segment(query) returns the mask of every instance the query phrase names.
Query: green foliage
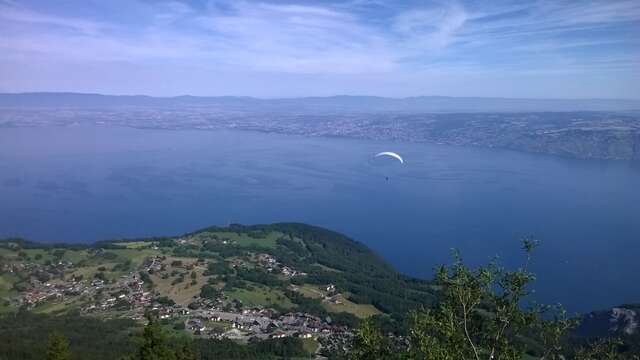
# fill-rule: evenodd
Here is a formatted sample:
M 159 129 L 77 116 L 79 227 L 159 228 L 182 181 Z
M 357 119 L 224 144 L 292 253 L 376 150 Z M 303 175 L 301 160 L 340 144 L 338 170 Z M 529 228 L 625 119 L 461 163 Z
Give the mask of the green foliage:
M 619 352 L 619 348 L 624 342 L 620 339 L 599 339 L 585 347 L 580 348 L 576 353 L 575 359 L 586 360 L 618 360 L 622 359 Z M 638 357 L 633 358 L 638 360 Z M 631 357 L 627 358 L 631 360 Z
M 112 268 L 112 271 L 116 272 L 118 271 L 122 272 L 126 272 L 131 270 L 133 264 L 131 259 L 126 259 L 125 261 L 117 264 Z
M 297 292 L 287 290 L 285 294 L 293 303 L 297 305 L 297 311 L 311 314 L 323 318 L 329 317 L 332 319 L 332 323 L 339 325 L 344 325 L 353 328 L 357 327 L 360 323 L 358 318 L 354 315 L 346 312 L 334 313 L 329 313 L 321 303 L 320 299 L 314 299 L 306 297 Z
M 172 338 L 167 335 L 157 321 L 150 319 L 143 332 L 141 344 L 137 351 L 125 358 L 125 360 L 193 360 L 200 359 L 204 360 L 211 359 L 263 359 L 305 357 L 309 355 L 304 349 L 302 340 L 295 338 L 273 339 L 251 343 L 247 345 L 242 345 L 229 340 L 219 340 L 201 339 L 193 340 Z
M 220 291 L 216 288 L 213 286 L 209 284 L 205 284 L 201 289 L 200 295 L 202 298 L 211 299 L 215 299 L 220 296 Z
M 354 337 L 350 358 L 354 360 L 387 359 L 395 358 L 395 354 L 392 349 L 389 339 L 383 334 L 378 326 L 377 327 L 372 319 L 365 319 L 361 324 Z
M 101 251 L 95 254 L 96 257 L 101 258 L 108 261 L 112 261 L 118 258 L 118 256 L 116 253 L 105 251 Z
M 543 349 L 542 358 L 548 360 L 565 360 L 564 354 L 566 349 L 564 349 L 565 342 L 565 338 L 568 332 L 576 327 L 579 322 L 577 318 L 568 318 L 566 312 L 560 305 L 554 307 L 539 307 L 539 313 L 542 314 L 550 312 L 554 314 L 551 318 L 542 317 L 535 323 L 534 328 L 535 333 L 539 335 L 539 341 Z
M 321 285 L 334 284 L 340 291 L 349 293 L 348 300 L 357 304 L 371 304 L 381 311 L 391 315 L 394 321 L 402 322 L 408 311 L 422 304 L 428 304 L 435 300 L 431 282 L 412 278 L 399 274 L 387 263 L 364 245 L 352 240 L 341 234 L 317 227 L 296 223 L 279 223 L 268 225 L 244 226 L 235 224 L 225 228 L 212 227 L 181 236 L 202 239 L 204 242 L 200 248 L 190 248 L 188 253 L 194 257 L 215 258 L 220 261 L 209 263 L 204 275 L 220 275 L 226 283 L 225 290 L 245 287 L 243 281 L 281 288 L 288 283 Z M 238 269 L 237 276 L 231 276 L 236 272 L 224 262 L 223 258 L 247 256 L 248 252 L 265 252 L 275 256 L 279 262 L 308 274 L 304 277 L 298 277 L 284 281 L 270 273 L 254 269 Z M 224 245 L 217 234 L 225 234 L 237 240 Z M 265 247 L 256 245 L 264 242 L 265 238 L 273 238 L 274 246 Z M 248 241 L 240 245 L 240 239 L 246 239 L 259 238 L 257 242 Z M 175 246 L 174 253 L 179 250 L 182 246 Z
M 207 270 L 205 270 L 204 274 L 205 276 L 216 275 L 221 275 L 232 274 L 234 270 L 230 267 L 229 267 L 227 263 L 223 261 L 218 261 L 220 262 L 209 262 L 207 266 Z
M 543 346 L 543 359 L 561 359 L 565 352 L 563 339 L 567 332 L 578 324 L 576 319 L 569 319 L 561 308 L 555 312 L 555 317 L 544 316 L 554 308 L 537 306 L 525 309 L 521 304 L 529 293 L 527 287 L 535 278 L 527 269 L 530 257 L 537 243 L 526 238 L 523 247 L 527 254 L 527 261 L 524 267 L 514 271 L 507 271 L 494 263 L 474 269 L 466 267 L 456 252 L 455 262 L 451 267 L 441 266 L 437 272 L 435 282 L 441 289 L 438 303 L 428 307 L 422 307 L 410 313 L 409 332 L 410 345 L 403 356 L 412 359 L 447 360 L 466 359 L 492 359 L 519 360 L 525 357 L 527 349 L 525 338 L 532 338 Z M 376 354 L 387 351 L 388 345 L 380 348 L 382 341 L 370 322 L 364 322 L 355 339 L 353 359 L 361 359 L 363 354 Z M 386 358 L 374 356 L 369 358 Z
M 91 359 L 96 360 L 111 360 L 116 359 L 133 350 L 134 346 L 129 336 L 131 331 L 136 328 L 135 322 L 127 319 L 107 320 L 103 321 L 92 317 L 84 317 L 74 313 L 54 316 L 20 311 L 12 314 L 6 314 L 0 318 L 0 359 L 42 360 L 47 351 L 46 340 L 52 333 L 58 333 L 68 339 L 72 359 L 77 360 Z
M 104 281 L 108 280 L 107 279 L 106 276 L 104 272 L 101 271 L 94 274 L 94 278 Z
M 148 273 L 144 271 L 140 271 L 139 273 L 140 279 L 144 282 L 144 286 L 146 289 L 150 289 L 153 288 L 154 285 L 152 280 Z
M 185 278 L 184 274 L 180 274 L 178 277 L 171 282 L 171 285 L 175 285 L 184 282 Z
M 400 321 L 409 310 L 423 304 L 430 304 L 435 298 L 430 282 L 412 278 L 399 274 L 387 263 L 364 245 L 338 233 L 322 228 L 296 223 L 281 223 L 269 225 L 246 227 L 252 229 L 260 227 L 285 234 L 278 242 L 279 246 L 271 252 L 283 263 L 308 273 L 304 281 L 311 284 L 324 285 L 334 283 L 339 289 L 351 293 L 349 300 L 356 303 L 373 305 L 380 310 L 391 315 Z M 310 264 L 318 264 L 338 271 L 328 271 Z
M 67 339 L 63 336 L 57 333 L 52 333 L 49 337 L 46 354 L 46 360 L 71 360 L 71 353 L 69 349 L 69 343 Z
M 163 305 L 171 306 L 175 305 L 175 301 L 171 299 L 166 296 L 162 296 L 155 299 L 156 302 Z
M 411 315 L 411 336 L 414 356 L 437 359 L 478 359 L 482 358 L 520 359 L 524 356 L 525 348 L 513 337 L 533 325 L 537 318 L 535 312 L 521 310 L 520 303 L 527 294 L 525 286 L 533 280 L 533 275 L 525 270 L 505 271 L 492 264 L 473 271 L 463 264 L 460 258 L 456 255 L 456 262 L 451 268 L 441 267 L 437 273 L 436 282 L 442 289 L 439 304 L 433 308 L 414 311 Z M 482 305 L 492 313 L 489 317 L 480 311 Z
M 167 336 L 158 322 L 150 317 L 149 322 L 144 329 L 142 339 L 142 343 L 137 352 L 131 358 L 131 360 L 177 360 L 176 352 L 170 347 Z
M 237 277 L 240 279 L 251 282 L 273 287 L 279 287 L 283 285 L 283 281 L 279 279 L 274 275 L 263 270 L 257 269 L 237 269 Z
M 194 351 L 193 346 L 189 343 L 186 342 L 176 350 L 176 360 L 195 360 L 200 359 L 200 356 Z
M 310 355 L 305 351 L 303 341 L 297 338 L 285 338 L 283 339 L 272 339 L 256 342 L 251 342 L 247 345 L 241 345 L 228 339 L 220 340 L 211 340 L 199 339 L 194 341 L 196 348 L 200 354 L 202 360 L 211 360 L 224 359 L 228 360 L 239 359 L 275 359 L 282 358 L 286 359 L 295 358 L 304 358 Z

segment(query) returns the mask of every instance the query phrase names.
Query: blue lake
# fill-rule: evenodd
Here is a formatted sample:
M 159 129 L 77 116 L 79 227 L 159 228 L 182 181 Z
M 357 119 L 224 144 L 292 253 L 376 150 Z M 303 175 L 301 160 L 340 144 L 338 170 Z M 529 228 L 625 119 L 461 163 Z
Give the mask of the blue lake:
M 543 241 L 532 263 L 538 275 L 535 298 L 543 303 L 563 303 L 572 311 L 586 311 L 640 300 L 640 287 L 637 280 L 640 267 L 640 166 L 619 162 L 583 161 L 497 150 L 363 140 L 303 137 L 232 131 L 172 131 L 103 127 L 0 128 L 0 236 L 22 236 L 33 240 L 81 242 L 117 238 L 178 234 L 206 226 L 233 223 L 307 222 L 340 231 L 370 246 L 404 273 L 431 278 L 435 265 L 451 261 L 451 248 L 460 248 L 464 259 L 473 264 L 485 263 L 497 254 L 507 266 L 516 266 L 524 260 L 519 239 L 530 234 Z M 403 154 L 405 165 L 372 160 L 372 154 L 388 150 Z

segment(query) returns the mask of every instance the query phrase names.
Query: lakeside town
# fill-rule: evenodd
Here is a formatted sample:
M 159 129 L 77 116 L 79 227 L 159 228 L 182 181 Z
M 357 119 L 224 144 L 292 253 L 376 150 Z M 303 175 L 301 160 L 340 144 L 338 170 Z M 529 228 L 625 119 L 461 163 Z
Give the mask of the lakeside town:
M 583 159 L 640 160 L 640 124 L 637 112 L 585 111 L 541 112 L 469 112 L 445 113 L 365 111 L 351 112 L 260 112 L 212 106 L 166 107 L 125 107 L 104 108 L 64 108 L 60 109 L 36 108 L 0 108 L 0 128 L 56 126 L 75 126 L 79 125 L 105 127 L 111 126 L 144 129 L 187 130 L 230 130 L 251 131 L 311 137 L 335 137 L 403 142 L 419 142 L 450 145 L 505 149 Z

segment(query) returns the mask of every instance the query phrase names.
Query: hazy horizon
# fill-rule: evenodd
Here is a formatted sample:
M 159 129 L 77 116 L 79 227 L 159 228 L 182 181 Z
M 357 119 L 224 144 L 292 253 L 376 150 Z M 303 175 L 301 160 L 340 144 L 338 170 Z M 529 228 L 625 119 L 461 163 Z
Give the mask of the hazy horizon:
M 433 94 L 429 94 L 406 96 L 389 96 L 354 94 L 343 94 L 339 93 L 319 96 L 307 95 L 274 97 L 264 96 L 238 95 L 227 95 L 223 94 L 217 95 L 195 95 L 190 93 L 186 93 L 174 95 L 153 95 L 142 93 L 115 93 L 85 92 L 45 90 L 41 91 L 0 92 L 0 95 L 18 95 L 41 94 L 93 95 L 98 96 L 123 97 L 139 97 L 162 98 L 196 97 L 203 98 L 248 98 L 260 100 L 273 100 L 294 99 L 317 98 L 361 97 L 400 100 L 418 98 L 452 98 L 463 99 L 467 98 L 480 99 L 530 100 L 564 100 L 569 101 L 576 100 L 580 101 L 587 100 L 607 100 L 640 101 L 640 97 L 538 97 L 519 97 L 497 96 L 454 96 Z

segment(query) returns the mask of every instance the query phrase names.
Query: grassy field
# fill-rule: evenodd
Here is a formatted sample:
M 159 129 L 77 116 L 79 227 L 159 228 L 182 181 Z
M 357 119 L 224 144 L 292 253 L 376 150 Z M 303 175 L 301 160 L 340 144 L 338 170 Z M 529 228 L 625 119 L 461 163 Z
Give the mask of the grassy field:
M 57 260 L 52 254 L 52 252 L 45 249 L 25 249 L 24 252 L 28 255 L 30 259 L 29 261 L 41 264 L 43 264 L 48 261 L 54 262 Z M 90 257 L 88 250 L 82 250 L 60 249 L 64 250 L 64 254 L 60 260 L 67 261 L 71 262 L 75 264 Z M 37 256 L 39 259 L 35 260 Z
M 341 271 L 318 263 L 314 263 L 313 266 L 321 268 L 322 270 L 334 272 L 341 272 Z
M 256 238 L 252 237 L 245 233 L 225 232 L 207 232 L 196 235 L 197 238 L 206 238 L 215 235 L 220 240 L 228 240 L 232 241 L 237 245 L 242 247 L 257 246 L 271 249 L 276 247 L 277 243 L 277 239 L 281 238 L 283 234 L 279 232 L 271 232 L 265 235 L 265 237 Z
M 181 267 L 183 268 L 190 264 L 196 266 L 204 266 L 202 265 L 198 265 L 197 262 L 198 259 L 193 257 L 181 257 L 177 256 L 165 255 L 165 260 L 162 262 L 165 264 L 169 267 L 172 267 L 171 264 L 174 261 L 178 261 L 182 262 L 182 266 Z M 207 260 L 210 262 L 215 262 L 215 260 L 211 259 Z
M 199 295 L 202 287 L 207 281 L 207 277 L 203 277 L 201 269 L 194 269 L 196 276 L 196 285 L 191 285 L 192 280 L 190 276 L 191 271 L 182 270 L 187 273 L 184 277 L 184 282 L 173 284 L 171 283 L 179 276 L 175 276 L 163 279 L 156 274 L 150 276 L 154 284 L 154 291 L 156 291 L 162 296 L 166 296 L 170 298 L 178 304 L 186 305 L 193 301 L 193 297 Z
M 223 331 L 221 332 L 226 332 L 232 328 L 232 323 L 227 321 L 222 321 L 218 322 L 214 321 L 208 321 L 208 320 L 203 322 L 203 325 L 207 327 L 207 329 L 217 329 Z
M 11 296 L 15 294 L 15 293 L 12 289 L 14 283 L 17 279 L 14 275 L 10 274 L 3 274 L 1 275 L 0 276 L 0 300 L 1 302 L 2 298 Z
M 66 299 L 63 301 L 53 300 L 38 304 L 33 310 L 33 311 L 37 313 L 54 314 L 60 314 L 67 313 L 73 310 L 78 308 L 82 305 L 82 301 L 78 298 L 74 298 L 70 299 Z
M 341 295 L 336 295 L 339 303 L 335 304 L 327 302 L 323 302 L 323 306 L 330 312 L 347 312 L 352 314 L 360 318 L 365 318 L 382 313 L 372 305 L 368 304 L 357 304 L 350 301 L 345 298 Z
M 124 261 L 130 259 L 135 267 L 139 266 L 146 257 L 161 254 L 158 250 L 137 247 L 131 248 L 126 247 L 122 249 L 110 249 L 105 251 L 118 255 L 118 259 L 114 261 Z M 84 260 L 96 259 L 97 263 L 104 260 L 99 258 L 94 258 L 90 250 L 84 249 L 80 250 L 70 249 L 57 249 L 63 251 L 63 256 L 59 259 L 76 264 Z M 20 251 L 24 252 L 29 258 L 28 262 L 33 262 L 43 264 L 48 261 L 55 261 L 52 251 L 45 249 L 25 249 Z M 6 261 L 14 262 L 17 261 L 22 261 L 18 256 L 19 251 L 0 248 L 0 256 L 4 257 Z
M 368 304 L 357 304 L 350 301 L 340 294 L 334 298 L 338 301 L 335 303 L 324 301 L 322 303 L 324 308 L 330 312 L 348 312 L 360 318 L 365 318 L 382 313 L 372 305 Z M 298 292 L 307 297 L 317 299 L 323 299 L 326 295 L 326 291 L 320 287 L 315 285 L 305 284 L 305 285 L 298 287 Z
M 118 255 L 119 260 L 131 260 L 134 267 L 139 267 L 143 262 L 145 258 L 150 256 L 161 255 L 160 251 L 151 249 L 110 249 L 107 251 Z
M 31 261 L 42 264 L 46 262 L 47 260 L 52 261 L 53 261 L 53 256 L 49 253 L 43 249 L 27 249 L 25 250 L 21 250 L 24 251 L 31 259 Z M 36 256 L 40 255 L 41 259 L 39 260 L 35 260 Z
M 68 278 L 72 276 L 81 276 L 84 278 L 82 279 L 91 280 L 96 273 L 100 272 L 99 268 L 103 267 L 107 270 L 104 271 L 105 276 L 108 280 L 112 280 L 117 278 L 123 274 L 123 272 L 114 272 L 110 271 L 117 263 L 106 262 L 99 264 L 91 265 L 75 268 L 71 271 L 64 277 Z
M 128 249 L 138 249 L 146 247 L 148 247 L 153 244 L 151 242 L 139 241 L 134 241 L 130 242 L 122 242 L 114 243 L 114 245 L 121 246 Z
M 62 260 L 73 262 L 74 264 L 79 262 L 85 259 L 89 258 L 90 255 L 88 250 L 66 250 Z
M 276 304 L 289 309 L 295 306 L 281 291 L 266 288 L 259 286 L 255 286 L 254 290 L 241 289 L 237 289 L 227 292 L 228 297 L 242 301 L 245 306 L 254 306 L 258 305 L 263 306 L 267 306 L 271 304 Z
M 298 287 L 298 290 L 303 296 L 316 299 L 317 298 L 322 298 L 325 296 L 325 292 L 319 289 L 319 287 L 314 285 L 306 284 L 305 285 Z

